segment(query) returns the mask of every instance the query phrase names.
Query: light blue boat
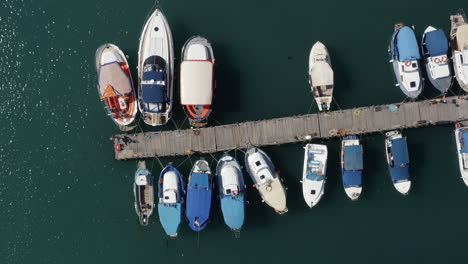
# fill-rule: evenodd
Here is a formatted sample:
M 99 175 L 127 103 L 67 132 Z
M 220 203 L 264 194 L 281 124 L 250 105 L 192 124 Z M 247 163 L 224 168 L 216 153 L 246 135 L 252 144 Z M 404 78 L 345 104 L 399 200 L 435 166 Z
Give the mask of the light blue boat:
M 348 197 L 352 200 L 357 200 L 362 192 L 362 182 L 363 160 L 363 149 L 361 144 L 356 136 L 347 136 L 343 139 L 342 143 L 341 160 L 342 170 L 343 186 Z
M 186 216 L 189 223 L 189 227 L 194 231 L 201 231 L 206 227 L 209 221 L 212 196 L 212 177 L 208 162 L 204 160 L 198 160 L 194 165 L 190 174 L 189 177 L 187 192 Z
M 402 137 L 401 133 L 397 131 L 392 131 L 387 133 L 386 134 L 386 155 L 393 184 L 397 191 L 404 195 L 408 195 L 411 185 L 409 170 L 409 159 L 407 143 L 406 137 Z
M 217 166 L 216 172 L 220 202 L 225 224 L 234 232 L 240 232 L 244 222 L 245 216 L 245 193 L 246 189 L 241 168 L 239 164 L 235 158 L 225 153 L 220 159 Z
M 160 221 L 167 235 L 171 237 L 177 237 L 178 231 L 182 220 L 184 199 L 185 199 L 185 190 L 183 178 L 180 172 L 172 165 L 167 165 L 162 171 L 159 178 L 158 187 L 158 195 L 159 201 L 158 206 L 158 210 Z

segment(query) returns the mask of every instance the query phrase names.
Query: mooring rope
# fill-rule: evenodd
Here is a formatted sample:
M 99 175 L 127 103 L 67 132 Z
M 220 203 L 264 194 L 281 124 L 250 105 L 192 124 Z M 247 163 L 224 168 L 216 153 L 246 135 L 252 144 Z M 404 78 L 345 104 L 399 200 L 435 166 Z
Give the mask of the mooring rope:
M 310 114 L 310 112 L 312 109 L 314 105 L 316 105 L 315 101 L 313 100 L 309 107 L 307 114 Z
M 335 103 L 339 110 L 342 110 L 340 106 L 337 101 L 336 101 L 334 97 L 332 97 L 333 102 Z
M 209 119 L 211 119 L 217 123 L 219 123 L 217 124 L 221 126 L 224 124 L 222 124 L 218 121 L 212 117 L 210 115 Z
M 182 165 L 189 159 L 191 155 L 187 155 L 189 156 L 181 162 L 181 163 L 176 166 L 176 168 L 178 168 Z

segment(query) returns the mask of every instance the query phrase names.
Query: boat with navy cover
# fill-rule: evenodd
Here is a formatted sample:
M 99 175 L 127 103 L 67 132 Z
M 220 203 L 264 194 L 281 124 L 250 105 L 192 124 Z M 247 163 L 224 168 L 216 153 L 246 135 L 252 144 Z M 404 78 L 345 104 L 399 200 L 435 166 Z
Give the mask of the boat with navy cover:
M 309 83 L 319 109 L 319 111 L 329 111 L 332 100 L 334 86 L 333 71 L 331 65 L 331 59 L 327 49 L 324 44 L 318 41 L 312 46 L 309 57 Z
M 459 165 L 461 176 L 465 184 L 468 186 L 468 127 L 464 126 L 463 126 L 459 123 L 457 123 L 455 131 L 456 144 L 457 148 L 457 152 L 459 163 Z
M 225 224 L 234 232 L 240 232 L 244 222 L 245 216 L 245 203 L 246 187 L 244 182 L 242 170 L 237 160 L 233 157 L 225 153 L 218 162 L 216 172 L 221 208 Z
M 363 160 L 363 149 L 361 144 L 356 136 L 347 136 L 342 140 L 341 157 L 341 164 L 342 172 L 343 186 L 348 197 L 352 200 L 357 200 L 362 192 L 362 182 Z
M 396 86 L 399 86 L 403 93 L 408 97 L 412 99 L 416 99 L 422 91 L 424 84 L 419 63 L 420 58 L 420 54 L 415 35 L 412 28 L 405 26 L 402 24 L 396 24 L 394 33 L 391 40 L 389 52 L 391 57 L 390 63 L 392 63 L 395 76 L 397 80 Z
M 208 40 L 200 36 L 195 36 L 188 40 L 183 47 L 182 52 L 182 58 L 180 78 L 180 96 L 181 104 L 189 120 L 190 125 L 194 127 L 201 127 L 206 125 L 210 114 L 212 110 L 212 106 L 214 89 L 214 64 L 215 60 L 212 47 Z
M 397 191 L 406 196 L 409 193 L 411 186 L 409 171 L 409 159 L 407 143 L 407 139 L 398 131 L 391 131 L 386 133 L 385 145 L 386 149 L 386 156 L 391 178 L 394 186 Z
M 137 170 L 135 174 L 134 183 L 135 209 L 139 219 L 141 225 L 146 226 L 148 225 L 150 217 L 153 211 L 154 207 L 154 196 L 153 177 L 150 172 L 146 167 L 145 161 L 139 161 Z
M 129 66 L 124 53 L 115 45 L 111 44 L 104 44 L 97 49 L 96 54 L 96 67 L 98 79 L 98 92 L 107 114 L 122 131 L 128 131 L 136 127 L 135 119 L 137 112 L 137 106 L 136 95 Z
M 304 199 L 307 205 L 312 208 L 314 206 L 319 202 L 324 193 L 324 189 L 326 178 L 326 169 L 328 153 L 327 145 L 313 144 L 308 144 L 303 148 L 305 149 L 304 160 L 302 183 L 302 187 Z
M 245 152 L 245 161 L 246 169 L 254 183 L 254 187 L 258 190 L 264 202 L 274 209 L 276 213 L 281 215 L 287 212 L 288 210 L 286 203 L 286 190 L 273 164 L 267 154 L 258 148 L 252 147 Z
M 158 183 L 158 196 L 159 200 L 158 207 L 159 219 L 167 235 L 171 237 L 177 237 L 178 231 L 182 220 L 183 210 L 183 206 L 185 198 L 185 186 L 182 175 L 173 165 L 168 165 L 161 171 Z
M 171 113 L 173 105 L 174 56 L 173 43 L 171 31 L 164 15 L 160 9 L 156 9 L 146 22 L 141 35 L 138 54 L 139 56 L 138 73 L 139 87 L 139 96 L 138 105 L 145 123 L 152 126 L 157 126 L 166 124 L 171 117 Z
M 450 88 L 453 82 L 453 75 L 448 54 L 448 40 L 443 30 L 428 26 L 424 32 L 421 43 L 421 48 L 425 64 L 426 71 L 430 82 L 433 86 L 443 94 L 446 94 Z
M 450 36 L 452 51 L 452 59 L 456 78 L 460 86 L 464 91 L 468 92 L 468 25 L 465 16 L 461 13 L 450 16 L 451 24 L 451 29 Z
M 212 175 L 207 161 L 203 160 L 197 160 L 195 163 L 190 173 L 187 191 L 186 206 L 186 217 L 189 223 L 189 227 L 194 231 L 201 231 L 206 227 L 209 221 L 212 196 Z

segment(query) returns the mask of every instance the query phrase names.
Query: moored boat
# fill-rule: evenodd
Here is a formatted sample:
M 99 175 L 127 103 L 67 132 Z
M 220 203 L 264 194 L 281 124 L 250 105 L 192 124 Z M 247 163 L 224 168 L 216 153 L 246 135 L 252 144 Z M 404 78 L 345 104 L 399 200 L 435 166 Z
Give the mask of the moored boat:
M 399 86 L 402 92 L 408 97 L 412 99 L 416 99 L 422 91 L 424 84 L 421 72 L 419 60 L 420 60 L 420 53 L 413 29 L 402 24 L 396 24 L 394 33 L 392 37 L 389 50 L 391 58 L 390 62 L 392 63 L 394 72 L 397 82 L 396 86 Z
M 153 177 L 148 169 L 146 169 L 145 161 L 139 161 L 137 170 L 135 174 L 134 183 L 135 208 L 136 212 L 139 217 L 140 224 L 147 227 L 149 220 L 154 208 L 154 196 Z
M 448 40 L 443 30 L 428 26 L 424 32 L 421 43 L 421 48 L 425 64 L 426 71 L 430 82 L 433 86 L 443 94 L 447 93 L 453 82 L 453 75 L 448 54 Z
M 320 111 L 325 111 L 330 110 L 330 107 L 332 100 L 334 86 L 333 71 L 331 67 L 331 61 L 330 56 L 327 49 L 324 44 L 320 42 L 316 42 L 311 49 L 309 57 L 309 82 L 313 94 L 317 104 Z
M 201 127 L 206 125 L 210 114 L 212 110 L 212 105 L 214 89 L 214 64 L 215 60 L 213 50 L 208 40 L 200 36 L 196 36 L 189 39 L 185 44 L 182 50 L 182 58 L 180 78 L 180 96 L 181 104 L 189 120 L 189 123 L 194 127 Z
M 327 145 L 311 144 L 307 144 L 304 148 L 305 150 L 302 182 L 302 186 L 304 199 L 307 205 L 312 208 L 314 206 L 319 202 L 324 193 L 324 189 L 326 178 L 326 169 L 328 153 Z
M 403 137 L 401 133 L 397 131 L 391 131 L 386 133 L 385 145 L 386 149 L 386 156 L 391 178 L 394 186 L 397 191 L 406 196 L 409 193 L 411 186 L 409 171 L 409 159 L 407 143 L 406 137 Z
M 258 148 L 253 147 L 246 150 L 245 159 L 246 169 L 254 183 L 254 187 L 258 190 L 264 202 L 274 209 L 276 213 L 281 215 L 287 212 L 288 210 L 286 203 L 286 191 L 280 178 L 278 173 L 277 173 L 273 164 L 267 154 Z
M 172 165 L 167 165 L 161 172 L 158 183 L 158 196 L 159 200 L 158 207 L 159 219 L 167 235 L 171 237 L 177 237 L 178 231 L 182 220 L 183 210 L 183 206 L 185 198 L 185 188 L 183 178 L 180 172 Z
M 244 183 L 242 170 L 239 164 L 235 158 L 225 153 L 218 162 L 216 172 L 219 194 L 224 221 L 227 226 L 234 232 L 240 232 L 244 222 L 245 216 L 245 203 L 246 187 Z
M 174 57 L 173 50 L 173 43 L 171 31 L 164 15 L 160 9 L 156 9 L 146 22 L 141 35 L 138 54 L 139 56 L 138 75 L 139 79 L 139 94 L 138 105 L 145 123 L 152 126 L 157 126 L 166 124 L 171 117 L 173 102 Z
M 464 127 L 459 123 L 458 122 L 455 131 L 456 144 L 457 148 L 457 152 L 459 163 L 459 167 L 462 179 L 463 179 L 464 183 L 468 186 L 468 127 Z
M 189 223 L 189 227 L 194 231 L 201 231 L 206 227 L 209 221 L 211 207 L 212 193 L 213 186 L 212 185 L 212 175 L 207 161 L 203 160 L 197 160 L 195 163 L 190 173 L 187 190 L 186 207 L 186 216 Z
M 451 21 L 451 27 L 450 38 L 452 50 L 452 59 L 456 78 L 459 85 L 464 91 L 468 92 L 468 25 L 465 16 L 462 14 L 455 14 L 450 17 Z
M 137 106 L 136 95 L 130 71 L 129 65 L 123 52 L 116 46 L 112 44 L 104 44 L 97 49 L 96 54 L 96 67 L 98 79 L 98 91 L 101 101 L 104 105 L 107 114 L 122 131 L 128 131 L 136 127 L 135 119 L 137 112 Z
M 361 144 L 356 136 L 347 136 L 342 140 L 341 157 L 341 164 L 342 172 L 343 186 L 348 197 L 352 200 L 357 200 L 362 192 L 362 182 L 363 160 L 363 149 Z

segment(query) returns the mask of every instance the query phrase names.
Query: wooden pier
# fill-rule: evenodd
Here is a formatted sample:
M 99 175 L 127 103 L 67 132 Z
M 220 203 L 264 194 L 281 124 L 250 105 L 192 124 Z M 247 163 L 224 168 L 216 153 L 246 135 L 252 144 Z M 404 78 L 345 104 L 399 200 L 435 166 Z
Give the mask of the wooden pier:
M 205 128 L 115 135 L 113 139 L 115 154 L 115 159 L 119 160 L 169 156 L 186 155 L 196 152 L 203 153 L 221 152 L 238 148 L 246 148 L 250 144 L 258 147 L 304 141 L 316 138 L 328 138 L 346 135 L 355 135 L 397 129 L 412 128 L 430 125 L 445 124 L 468 120 L 468 100 L 463 97 L 448 97 L 444 100 L 435 99 L 413 102 L 365 107 L 288 117 L 239 123 Z

